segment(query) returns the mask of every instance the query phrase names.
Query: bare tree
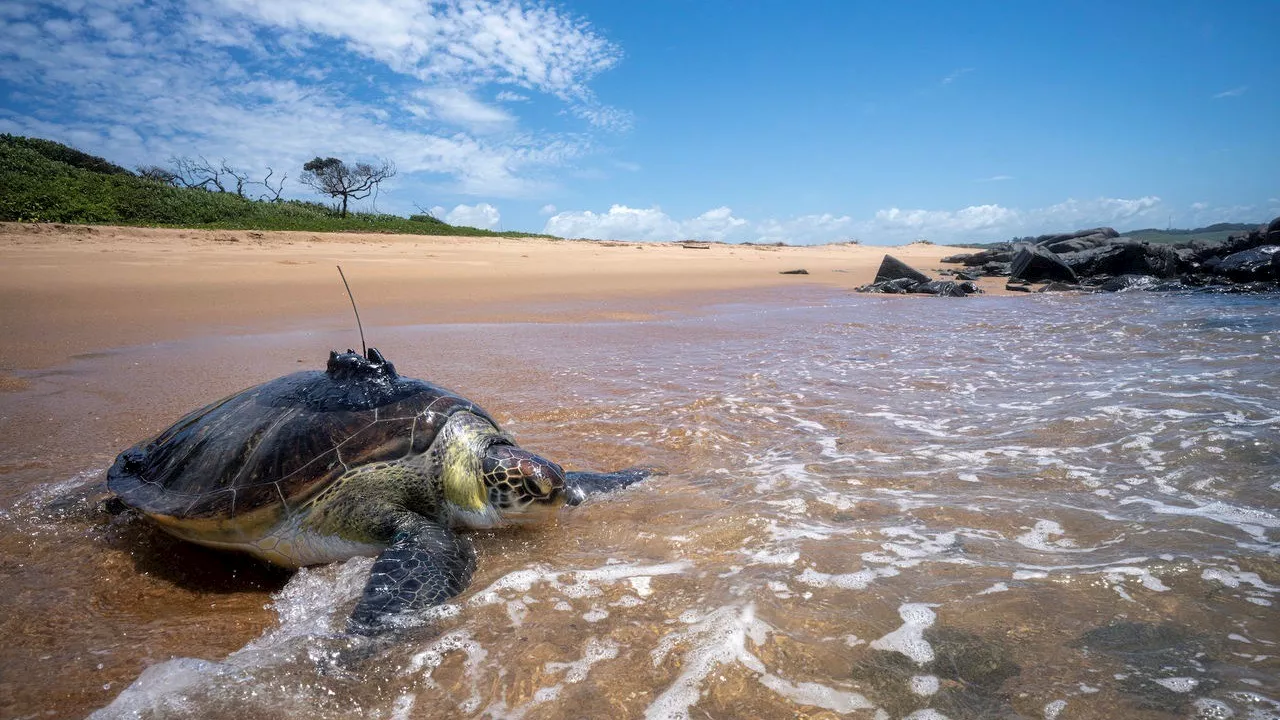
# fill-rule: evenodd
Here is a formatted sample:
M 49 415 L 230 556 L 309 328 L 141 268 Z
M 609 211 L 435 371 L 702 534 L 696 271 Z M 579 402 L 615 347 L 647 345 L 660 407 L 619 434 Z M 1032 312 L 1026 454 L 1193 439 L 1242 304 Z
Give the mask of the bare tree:
M 170 184 L 178 187 L 197 188 L 220 192 L 233 192 L 240 197 L 244 197 L 246 188 L 257 183 L 248 179 L 248 173 L 234 168 L 223 158 L 216 165 L 201 155 L 197 160 L 186 156 L 169 158 L 172 169 L 167 171 L 171 177 Z
M 218 167 L 202 156 L 197 159 L 184 156 L 180 157 L 170 157 L 174 185 L 179 187 L 196 188 L 226 192 Z
M 271 184 L 271 178 L 274 173 L 272 168 L 268 166 L 268 173 L 262 182 L 256 184 L 260 184 L 268 191 L 259 197 L 260 199 L 275 202 L 279 201 L 284 187 L 284 183 L 288 176 L 287 173 L 283 174 L 279 181 L 274 188 Z
M 244 171 L 240 171 L 233 168 L 223 159 L 219 167 L 220 174 L 224 174 L 235 181 L 235 193 L 240 197 L 245 197 L 244 192 L 246 185 L 258 184 L 248 180 L 248 173 Z
M 340 217 L 346 218 L 349 200 L 366 198 L 375 191 L 381 182 L 395 175 L 396 171 L 394 164 L 387 160 L 381 160 L 379 167 L 366 163 L 347 164 L 341 160 L 333 157 L 325 158 L 316 157 L 304 165 L 301 182 L 322 194 L 341 199 Z
M 155 165 L 139 165 L 136 169 L 138 175 L 145 179 L 167 185 L 175 185 L 177 177 L 175 173 L 170 169 Z

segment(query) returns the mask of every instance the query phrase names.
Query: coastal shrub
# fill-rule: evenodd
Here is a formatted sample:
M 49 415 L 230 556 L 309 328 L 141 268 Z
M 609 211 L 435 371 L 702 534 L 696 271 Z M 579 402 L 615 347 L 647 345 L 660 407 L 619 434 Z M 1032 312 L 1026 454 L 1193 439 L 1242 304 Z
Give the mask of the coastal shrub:
M 390 214 L 353 212 L 343 219 L 335 209 L 316 202 L 297 200 L 254 200 L 232 193 L 177 187 L 140 176 L 104 160 L 48 140 L 0 134 L 0 221 L 195 227 L 216 229 L 386 232 L 390 233 L 525 236 L 530 233 L 502 232 L 452 226 L 430 216 L 402 217 Z
M 33 151 L 46 158 L 74 167 L 102 174 L 117 175 L 134 175 L 131 171 L 99 157 L 88 154 L 71 147 L 49 140 L 4 134 L 0 134 L 0 145 L 25 148 Z

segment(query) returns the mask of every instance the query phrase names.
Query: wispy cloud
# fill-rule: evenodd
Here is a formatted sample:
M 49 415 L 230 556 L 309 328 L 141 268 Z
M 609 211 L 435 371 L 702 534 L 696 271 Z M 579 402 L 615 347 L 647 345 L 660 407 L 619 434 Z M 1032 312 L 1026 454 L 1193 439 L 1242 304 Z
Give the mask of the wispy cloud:
M 1241 86 L 1217 93 L 1212 96 L 1213 99 L 1218 99 L 1241 96 L 1248 90 L 1248 86 Z
M 67 141 L 125 164 L 162 162 L 171 155 L 206 154 L 249 168 L 296 166 L 318 153 L 357 157 L 384 156 L 394 160 L 402 172 L 395 185 L 427 182 L 452 192 L 500 197 L 532 194 L 547 186 L 548 171 L 592 151 L 591 128 L 624 126 L 627 112 L 600 104 L 590 89 L 591 80 L 620 61 L 622 51 L 585 22 L 546 4 L 522 0 L 477 0 L 465 3 L 414 3 L 395 0 L 370 0 L 353 14 L 338 0 L 213 0 L 196 6 L 177 0 L 136 3 L 129 0 L 84 0 L 73 13 L 59 3 L 24 3 L 0 12 L 0 81 L 10 85 L 12 102 L 0 115 L 0 130 Z M 552 131 L 524 129 L 512 110 L 480 99 L 512 100 L 538 93 L 563 103 L 572 119 Z
M 951 84 L 961 77 L 974 71 L 974 68 L 970 67 L 966 67 L 964 68 L 956 69 L 941 80 L 939 84 L 946 85 Z
M 1007 181 L 1015 179 L 1014 176 L 1000 174 L 992 176 L 978 179 L 978 182 L 996 182 Z

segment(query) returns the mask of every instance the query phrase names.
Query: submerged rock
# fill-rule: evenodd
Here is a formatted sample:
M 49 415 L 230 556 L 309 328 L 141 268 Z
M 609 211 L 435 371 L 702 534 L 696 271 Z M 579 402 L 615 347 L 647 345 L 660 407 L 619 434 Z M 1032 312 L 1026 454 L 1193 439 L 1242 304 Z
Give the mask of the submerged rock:
M 872 687 L 874 699 L 897 718 L 906 715 L 924 703 L 949 717 L 975 717 L 990 718 L 1015 717 L 1008 693 L 1002 691 L 1002 686 L 1021 671 L 1007 645 L 957 628 L 937 627 L 924 630 L 922 637 L 931 647 L 932 659 L 920 664 L 898 651 L 872 649 L 855 661 L 852 674 L 859 684 Z M 929 676 L 935 679 L 928 696 L 922 696 L 912 680 Z
M 805 269 L 801 268 L 792 270 L 782 271 L 778 274 L 791 275 L 807 275 L 810 273 Z
M 1088 654 L 1097 654 L 1111 658 L 1123 664 L 1125 672 L 1119 687 L 1139 708 L 1173 712 L 1184 712 L 1192 699 L 1214 689 L 1220 682 L 1208 669 L 1212 661 L 1203 639 L 1176 625 L 1121 621 L 1087 631 L 1073 645 Z
M 1147 275 L 1125 274 L 1107 280 L 1098 287 L 1103 291 L 1110 292 L 1150 289 L 1159 284 L 1160 279 Z

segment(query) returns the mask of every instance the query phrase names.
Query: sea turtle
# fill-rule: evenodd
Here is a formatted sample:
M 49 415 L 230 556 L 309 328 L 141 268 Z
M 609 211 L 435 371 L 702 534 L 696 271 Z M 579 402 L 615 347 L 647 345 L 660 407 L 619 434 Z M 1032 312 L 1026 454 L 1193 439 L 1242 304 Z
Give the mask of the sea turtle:
M 164 432 L 121 453 L 108 472 L 108 490 L 174 536 L 206 546 L 246 552 L 274 564 L 292 568 L 368 555 L 377 556 L 362 595 L 347 623 L 350 633 L 378 634 L 398 615 L 441 603 L 464 590 L 476 565 L 472 545 L 454 528 L 489 528 L 550 520 L 564 504 L 576 505 L 589 494 L 625 486 L 644 478 L 651 471 L 635 469 L 612 473 L 565 473 L 560 466 L 520 448 L 483 409 L 457 394 L 424 381 L 400 376 L 378 350 L 331 352 L 326 371 L 297 372 L 245 390 L 186 415 Z

